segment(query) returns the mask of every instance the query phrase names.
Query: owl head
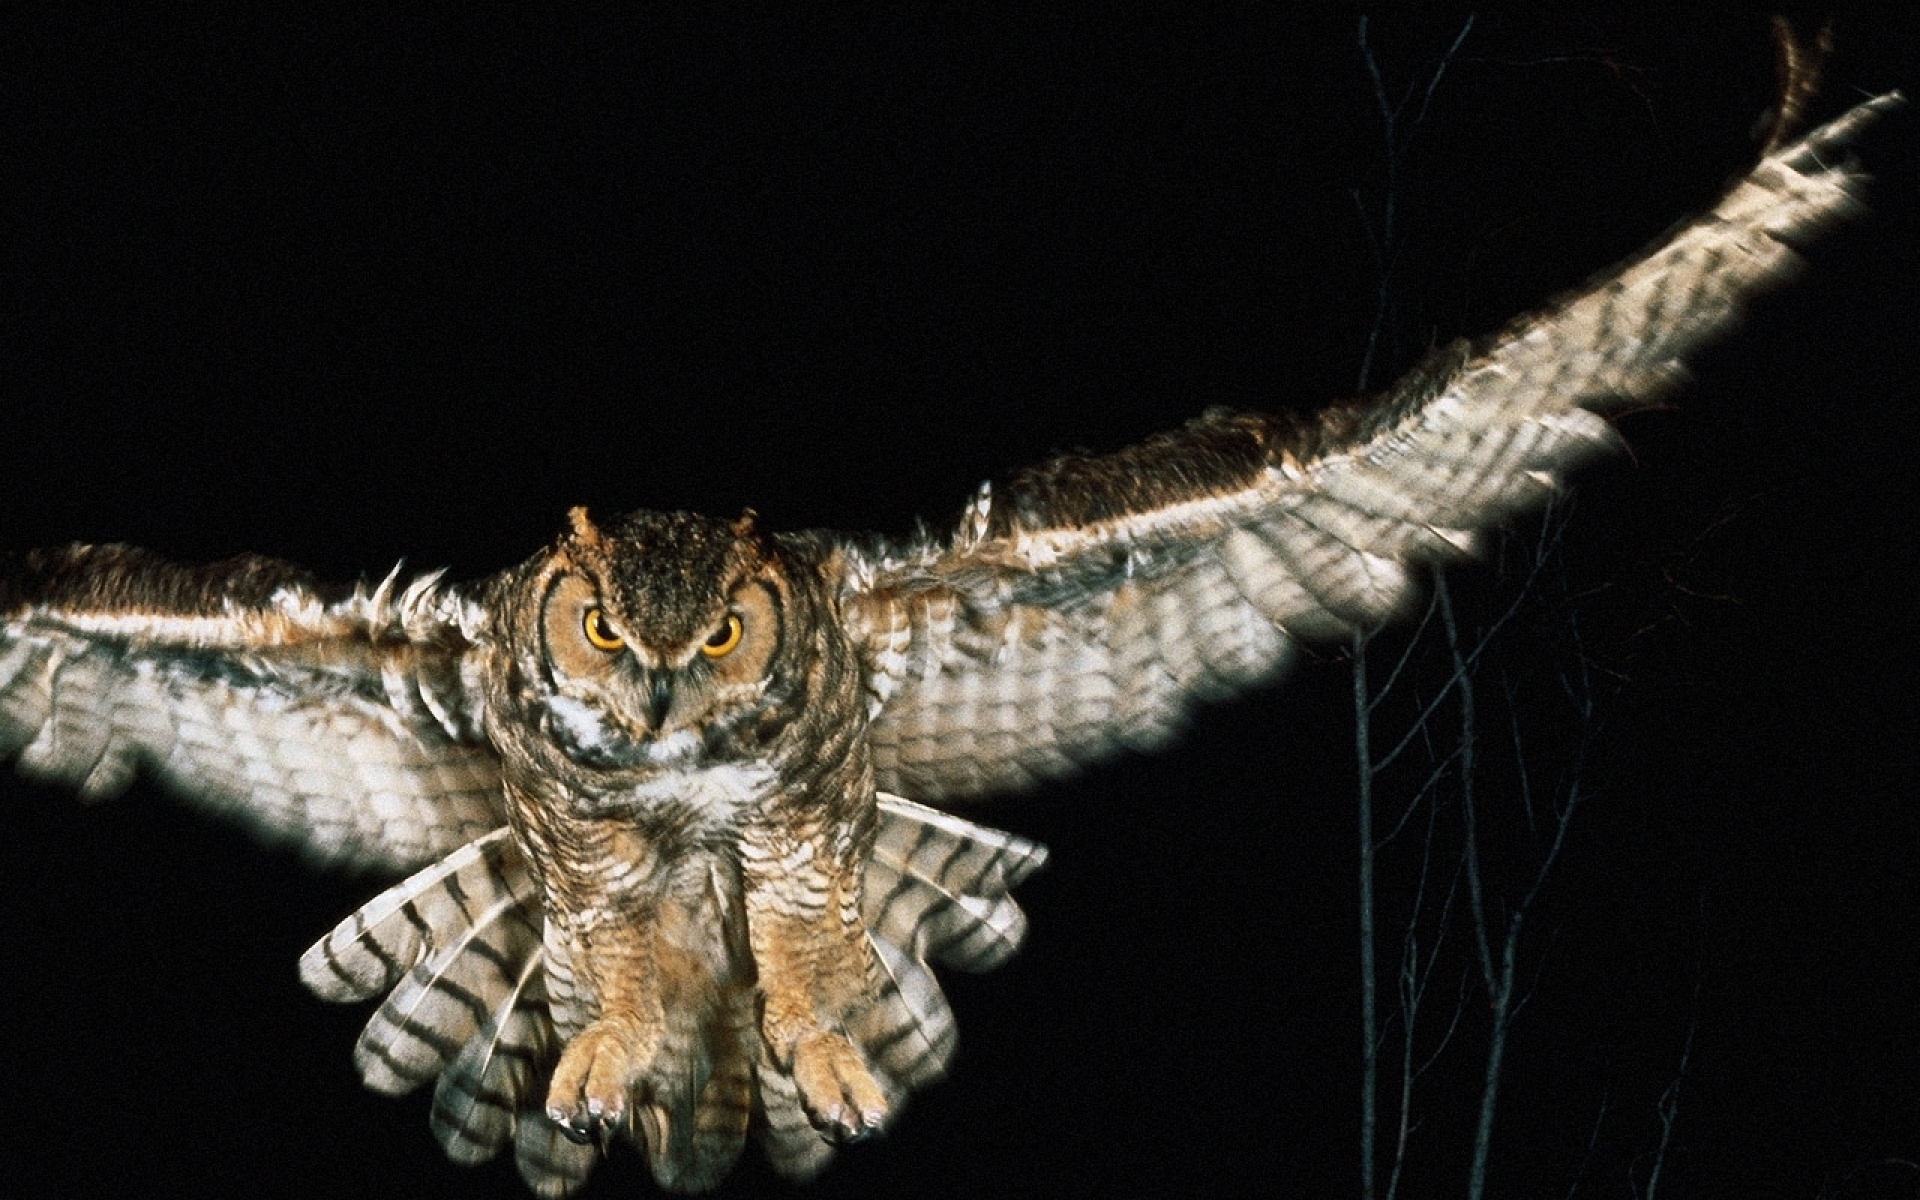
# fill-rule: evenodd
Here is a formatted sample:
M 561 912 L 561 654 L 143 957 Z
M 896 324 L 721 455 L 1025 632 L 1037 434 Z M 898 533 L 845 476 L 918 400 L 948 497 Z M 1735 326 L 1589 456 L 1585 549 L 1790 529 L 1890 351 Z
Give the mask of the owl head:
M 782 670 L 791 592 L 779 547 L 757 531 L 751 512 L 732 523 L 691 513 L 638 512 L 598 525 L 576 507 L 567 531 L 543 553 L 504 577 L 495 612 L 509 617 L 510 694 L 561 754 L 575 766 L 622 774 L 691 767 L 752 757 L 779 733 L 789 697 L 801 682 Z

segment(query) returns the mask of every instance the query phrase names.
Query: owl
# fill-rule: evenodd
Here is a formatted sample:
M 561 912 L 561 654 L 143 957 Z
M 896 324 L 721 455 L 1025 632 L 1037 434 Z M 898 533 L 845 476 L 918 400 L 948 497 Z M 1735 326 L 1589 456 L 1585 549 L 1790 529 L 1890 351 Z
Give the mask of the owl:
M 115 794 L 144 772 L 187 799 L 302 849 L 314 862 L 405 875 L 314 944 L 299 963 L 303 982 L 324 1000 L 379 1002 L 353 1052 L 366 1085 L 389 1094 L 432 1085 L 432 1131 L 454 1161 L 478 1162 L 509 1152 L 537 1194 L 570 1195 L 615 1146 L 634 1145 L 665 1189 L 711 1189 L 755 1138 L 783 1175 L 808 1178 L 841 1146 L 884 1129 L 909 1095 L 943 1075 L 955 1046 L 954 1019 L 932 967 L 991 970 L 1019 948 L 1026 926 L 1011 890 L 1047 859 L 1040 845 L 945 812 L 945 807 L 1063 777 L 1119 752 L 1163 746 L 1197 706 L 1275 677 L 1302 646 L 1377 627 L 1407 607 L 1422 567 L 1469 557 L 1486 530 L 1549 496 L 1568 470 L 1615 443 L 1606 414 L 1665 394 L 1752 295 L 1792 273 L 1793 246 L 1854 212 L 1862 181 L 1845 148 L 1900 97 L 1887 94 L 1769 154 L 1712 209 L 1615 271 L 1481 341 L 1442 349 L 1386 392 L 1299 417 L 1218 411 L 1109 456 L 1064 455 L 974 495 L 950 529 L 904 537 L 767 530 L 757 518 L 647 512 L 600 520 L 576 508 L 555 541 L 518 566 L 470 583 L 431 574 L 335 588 L 286 563 L 254 556 L 193 568 L 121 545 L 27 551 L 0 562 L 0 756 L 92 799 Z

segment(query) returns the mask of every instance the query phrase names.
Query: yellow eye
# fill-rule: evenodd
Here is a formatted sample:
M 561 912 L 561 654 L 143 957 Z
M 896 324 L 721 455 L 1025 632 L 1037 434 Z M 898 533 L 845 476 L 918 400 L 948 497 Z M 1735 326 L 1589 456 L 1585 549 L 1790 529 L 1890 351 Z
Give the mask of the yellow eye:
M 610 653 L 621 650 L 625 644 L 624 639 L 609 627 L 602 609 L 597 606 L 587 609 L 583 623 L 583 631 L 588 641 L 596 648 Z
M 710 658 L 720 658 L 734 650 L 740 643 L 743 633 L 743 625 L 739 616 L 729 613 L 724 622 L 701 646 L 701 653 Z

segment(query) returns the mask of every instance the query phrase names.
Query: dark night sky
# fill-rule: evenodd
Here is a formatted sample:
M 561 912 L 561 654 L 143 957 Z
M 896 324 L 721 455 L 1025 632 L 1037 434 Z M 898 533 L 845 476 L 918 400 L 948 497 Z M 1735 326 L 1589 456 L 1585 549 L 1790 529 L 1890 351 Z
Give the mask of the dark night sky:
M 555 533 L 568 506 L 758 510 L 770 526 L 906 529 L 948 517 L 978 480 L 1064 448 L 1112 449 L 1216 405 L 1301 407 L 1352 392 L 1373 313 L 1373 273 L 1352 193 L 1376 212 L 1385 185 L 1379 120 L 1348 13 L 1303 22 L 1263 5 L 1081 20 L 588 21 L 571 14 L 361 16 L 287 3 L 246 18 L 144 18 L 83 4 L 1 36 L 0 550 L 77 540 L 134 542 L 189 561 L 262 551 L 347 579 L 401 559 L 474 577 L 522 559 Z M 1870 219 L 1818 249 L 1808 278 L 1761 309 L 1670 408 L 1623 422 L 1633 454 L 1582 474 L 1559 605 L 1517 633 L 1515 662 L 1566 662 L 1566 613 L 1577 607 L 1589 662 L 1617 683 L 1582 811 L 1523 948 L 1538 985 L 1518 1028 L 1493 1165 L 1501 1194 L 1563 1194 L 1606 1107 L 1581 1195 L 1620 1196 L 1658 1138 L 1651 1108 L 1699 1017 L 1662 1195 L 1845 1198 L 1920 1195 L 1920 1130 L 1920 808 L 1914 802 L 1912 410 L 1920 400 L 1920 158 L 1911 114 L 1886 125 L 1864 151 L 1881 179 Z M 752 1149 L 725 1195 L 1354 1194 L 1357 1026 L 1348 665 L 1327 651 L 1276 688 L 1204 714 L 1180 749 L 973 813 L 1048 841 L 1054 865 L 1022 891 L 1035 927 L 1026 953 L 998 974 L 951 983 L 964 1043 L 954 1076 L 803 1193 L 776 1181 Z M 365 1012 L 319 1005 L 294 980 L 296 956 L 378 883 L 321 874 L 145 790 L 96 808 L 0 775 L 0 969 L 12 1012 L 0 1044 L 0 1192 L 84 1197 L 167 1183 L 202 1194 L 524 1195 L 510 1167 L 453 1168 L 427 1134 L 424 1097 L 393 1101 L 360 1090 L 348 1054 Z M 1745 167 L 1773 79 L 1765 20 L 1724 4 L 1656 24 L 1597 13 L 1478 19 L 1403 166 L 1389 369 L 1404 369 L 1428 343 L 1486 330 L 1643 244 Z M 1867 93 L 1916 85 L 1916 17 L 1843 9 L 1822 115 Z M 1410 1195 L 1455 1193 L 1482 1010 L 1474 1006 L 1424 1098 Z M 1417 18 L 1376 11 L 1372 40 L 1395 93 L 1432 67 L 1463 17 L 1434 5 Z M 647 1186 L 625 1154 L 591 1194 Z M 1515 808 L 1488 800 L 1493 841 L 1517 844 Z

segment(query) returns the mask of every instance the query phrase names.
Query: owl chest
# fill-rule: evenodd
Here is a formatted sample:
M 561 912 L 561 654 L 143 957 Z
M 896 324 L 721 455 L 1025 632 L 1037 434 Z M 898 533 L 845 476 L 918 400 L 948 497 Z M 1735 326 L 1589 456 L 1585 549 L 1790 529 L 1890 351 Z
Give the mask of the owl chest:
M 506 788 L 510 821 L 524 854 L 550 892 L 629 896 L 635 904 L 663 897 L 676 887 L 683 862 L 732 845 L 755 820 L 778 788 L 777 772 L 752 763 L 662 771 L 615 789 L 587 794 L 540 786 Z
M 753 975 L 738 871 L 727 852 L 702 847 L 664 857 L 630 831 L 609 834 L 601 853 L 567 871 L 553 871 L 546 877 L 545 976 L 553 1018 L 563 1037 L 576 1036 L 591 1019 L 616 1011 L 657 1011 L 663 1020 L 700 1022 L 726 990 L 749 981 Z
M 511 803 L 513 831 L 544 893 L 549 961 L 562 1008 L 581 1017 L 627 986 L 689 995 L 749 974 L 736 846 L 772 787 L 773 771 L 724 766 L 661 774 L 585 805 L 576 797 L 546 799 L 523 793 Z

